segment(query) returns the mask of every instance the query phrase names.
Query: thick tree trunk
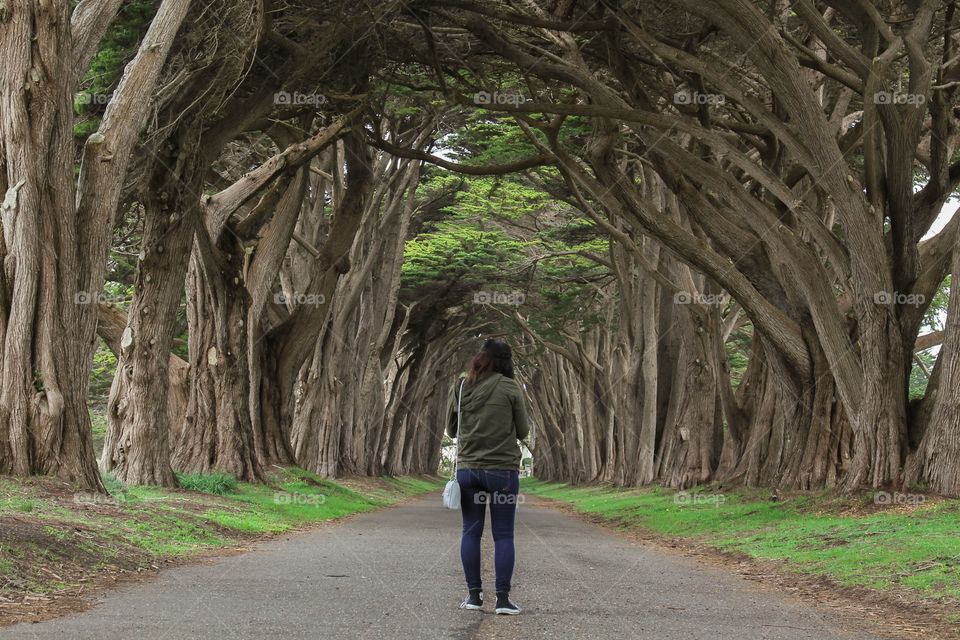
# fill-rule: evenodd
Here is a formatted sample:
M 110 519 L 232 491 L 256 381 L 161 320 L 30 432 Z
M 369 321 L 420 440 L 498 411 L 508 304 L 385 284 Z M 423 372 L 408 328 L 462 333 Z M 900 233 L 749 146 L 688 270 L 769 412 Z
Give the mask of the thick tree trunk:
M 292 134 L 282 127 L 271 128 L 267 133 L 282 150 L 215 195 L 204 199 L 204 223 L 198 233 L 191 264 L 188 301 L 194 379 L 189 424 L 175 456 L 176 465 L 185 469 L 226 471 L 245 481 L 263 480 L 263 465 L 290 463 L 281 416 L 276 414 L 285 398 L 274 388 L 292 380 L 278 376 L 261 381 L 264 370 L 274 374 L 277 363 L 262 361 L 264 346 L 260 340 L 268 311 L 287 307 L 271 297 L 300 214 L 316 213 L 304 205 L 308 173 L 304 166 L 310 164 L 316 155 L 332 145 L 360 110 L 354 110 L 309 137 Z M 311 197 L 323 208 L 324 198 L 316 192 Z M 261 392 L 271 395 L 262 411 Z M 316 267 L 315 256 L 311 256 L 308 266 Z M 304 126 L 310 126 L 312 118 L 307 118 Z
M 899 327 L 893 316 L 892 309 L 870 316 L 870 325 L 862 328 L 861 341 L 861 357 L 863 370 L 870 373 L 862 376 L 862 398 L 859 411 L 852 421 L 854 433 L 854 456 L 843 484 L 845 490 L 852 491 L 866 485 L 876 488 L 900 483 L 902 466 L 907 452 L 906 406 L 907 394 L 907 372 L 912 361 L 912 352 L 906 353 Z
M 94 341 L 96 307 L 81 289 L 91 271 L 77 239 L 83 235 L 76 218 L 73 160 L 73 56 L 68 1 L 20 2 L 5 6 L 0 26 L 0 191 L 4 194 L 0 214 L 0 472 L 24 475 L 48 472 L 88 489 L 103 489 L 95 463 L 85 394 Z
M 249 298 L 243 279 L 243 248 L 234 246 L 236 239 L 228 233 L 222 237 L 223 249 L 211 247 L 205 234 L 198 234 L 191 259 L 187 282 L 190 367 L 192 379 L 187 417 L 173 459 L 174 468 L 189 472 L 226 472 L 247 483 L 264 480 L 263 470 L 256 456 L 249 403 L 250 392 L 247 323 Z
M 530 450 L 533 457 L 533 473 L 538 478 L 550 481 L 557 481 L 567 478 L 570 467 L 567 462 L 565 442 L 565 435 L 552 411 L 555 402 L 530 402 L 530 410 L 532 421 L 530 443 Z M 556 390 L 551 374 L 542 362 L 536 368 L 527 387 L 532 398 L 544 396 Z
M 224 98 L 248 70 L 247 59 L 257 43 L 262 7 L 258 2 L 223 2 L 215 0 L 212 6 L 189 3 L 190 12 L 185 21 L 193 28 L 178 33 L 176 54 L 191 61 L 187 71 L 173 70 L 169 86 L 173 88 L 157 117 L 157 127 L 166 133 L 152 142 L 148 184 L 143 197 L 145 223 L 134 298 L 130 308 L 109 405 L 110 424 L 100 467 L 115 471 L 120 480 L 130 484 L 177 484 L 171 465 L 171 437 L 180 427 L 170 425 L 168 411 L 170 349 L 195 231 L 202 221 L 201 198 L 208 169 L 225 142 L 214 137 L 212 145 L 203 138 L 211 122 L 223 115 Z M 218 37 L 219 30 L 230 31 L 229 37 Z
M 569 418 L 564 404 L 566 396 L 560 384 L 560 358 L 554 354 L 546 354 L 536 360 L 536 366 L 529 385 L 531 414 L 532 418 L 531 452 L 533 457 L 533 471 L 537 478 L 550 481 L 570 481 L 575 473 L 575 467 L 573 463 L 572 430 L 565 423 Z
M 939 380 L 935 388 L 935 396 L 929 425 L 918 448 L 907 465 L 907 487 L 918 479 L 927 482 L 930 489 L 940 494 L 955 497 L 960 496 L 960 247 L 954 248 L 950 297 L 946 322 L 946 336 L 941 348 L 937 364 Z
M 190 382 L 190 364 L 175 354 L 170 354 L 169 359 L 168 395 L 167 406 L 168 422 L 171 429 L 171 443 L 176 443 L 185 419 L 189 398 Z M 127 324 L 127 314 L 116 307 L 100 303 L 97 331 L 117 359 L 121 356 L 120 343 Z M 120 377 L 114 377 L 114 384 L 123 379 Z M 108 438 L 116 433 L 108 431 Z
M 285 466 L 295 463 L 289 436 L 295 402 L 294 398 L 295 376 L 286 376 L 278 358 L 279 347 L 274 346 L 271 337 L 266 337 L 254 346 L 257 361 L 252 370 L 254 401 L 254 445 L 257 458 L 262 465 L 276 465 Z
M 121 340 L 121 351 L 109 402 L 109 427 L 101 460 L 101 468 L 114 472 L 119 480 L 128 484 L 156 484 L 175 487 L 177 483 L 171 465 L 171 428 L 167 412 L 169 388 L 167 384 L 174 327 L 195 230 L 200 220 L 200 204 L 196 195 L 202 188 L 202 160 L 194 154 L 157 165 L 149 196 L 144 203 L 146 212 L 141 255 L 137 273 L 134 298 L 129 309 L 127 325 Z M 183 132 L 180 147 L 197 149 L 199 142 L 194 135 Z M 167 166 L 177 167 L 171 172 Z
M 664 429 L 657 452 L 658 477 L 661 484 L 681 489 L 710 481 L 718 462 L 721 440 L 721 410 L 717 386 L 719 365 L 716 361 L 711 332 L 719 329 L 717 309 L 704 310 L 698 313 L 689 308 L 675 306 L 672 311 L 668 347 L 673 359 L 673 379 L 669 381 L 670 395 L 664 418 Z
M 345 178 L 336 178 L 331 188 L 332 213 L 327 229 L 325 214 L 325 187 L 313 192 L 315 218 L 298 222 L 300 230 L 308 225 L 309 231 L 297 243 L 311 245 L 303 269 L 294 269 L 281 275 L 281 293 L 276 294 L 287 317 L 270 327 L 261 327 L 256 335 L 270 353 L 262 353 L 260 364 L 260 383 L 261 411 L 254 424 L 256 446 L 265 449 L 267 453 L 279 454 L 290 447 L 285 438 L 293 434 L 291 421 L 296 408 L 296 393 L 302 390 L 298 381 L 305 363 L 316 346 L 317 336 L 328 321 L 340 277 L 351 270 L 350 253 L 364 217 L 365 204 L 370 195 L 372 174 L 371 155 L 360 133 L 350 132 L 342 144 L 342 155 L 332 154 L 332 174 L 345 174 Z
M 410 321 L 412 329 L 397 336 L 396 340 L 402 343 L 397 349 L 397 362 L 389 367 L 385 378 L 389 380 L 384 424 L 378 439 L 382 472 L 390 475 L 436 473 L 439 462 L 451 386 L 462 368 L 463 351 L 457 326 L 449 326 L 444 318 L 428 305 L 419 309 L 418 318 Z M 400 322 L 400 328 L 406 326 L 407 317 Z

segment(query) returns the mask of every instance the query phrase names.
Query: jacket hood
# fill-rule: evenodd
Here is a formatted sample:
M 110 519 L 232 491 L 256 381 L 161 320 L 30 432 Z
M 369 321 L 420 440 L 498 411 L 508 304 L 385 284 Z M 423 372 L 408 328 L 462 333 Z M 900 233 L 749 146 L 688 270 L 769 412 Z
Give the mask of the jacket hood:
M 474 412 L 484 405 L 503 376 L 498 373 L 490 373 L 480 378 L 477 382 L 472 384 L 466 382 L 463 386 L 462 409 L 464 411 Z

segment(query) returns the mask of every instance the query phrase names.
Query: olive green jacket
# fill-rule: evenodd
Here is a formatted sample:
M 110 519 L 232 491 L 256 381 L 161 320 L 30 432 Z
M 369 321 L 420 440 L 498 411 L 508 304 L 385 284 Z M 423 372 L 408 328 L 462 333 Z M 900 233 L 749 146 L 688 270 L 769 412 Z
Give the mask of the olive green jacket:
M 461 404 L 461 426 L 459 435 L 457 431 L 457 397 L 461 381 L 457 380 L 450 394 L 448 404 L 448 420 L 446 431 L 449 436 L 458 438 L 458 467 L 469 469 L 519 469 L 521 461 L 521 451 L 518 441 L 527 438 L 529 431 L 525 403 L 520 385 L 513 379 L 498 373 L 483 374 L 475 383 L 464 382 Z

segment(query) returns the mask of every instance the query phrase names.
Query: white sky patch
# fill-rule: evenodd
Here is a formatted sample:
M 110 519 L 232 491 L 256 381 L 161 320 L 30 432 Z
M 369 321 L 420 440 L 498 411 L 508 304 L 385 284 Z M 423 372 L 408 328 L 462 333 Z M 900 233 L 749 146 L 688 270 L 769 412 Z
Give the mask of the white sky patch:
M 945 203 L 930 229 L 923 238 L 925 240 L 939 233 L 950 220 L 960 207 L 960 198 L 952 196 Z

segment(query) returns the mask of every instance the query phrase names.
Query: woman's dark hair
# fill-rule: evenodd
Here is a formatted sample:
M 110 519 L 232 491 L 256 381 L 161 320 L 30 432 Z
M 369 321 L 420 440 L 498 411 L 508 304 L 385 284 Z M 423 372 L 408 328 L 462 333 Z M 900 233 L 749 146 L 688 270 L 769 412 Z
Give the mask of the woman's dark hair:
M 479 353 L 470 360 L 467 369 L 467 382 L 474 383 L 482 374 L 492 371 L 510 378 L 514 378 L 511 348 L 504 342 L 489 338 L 483 344 Z

